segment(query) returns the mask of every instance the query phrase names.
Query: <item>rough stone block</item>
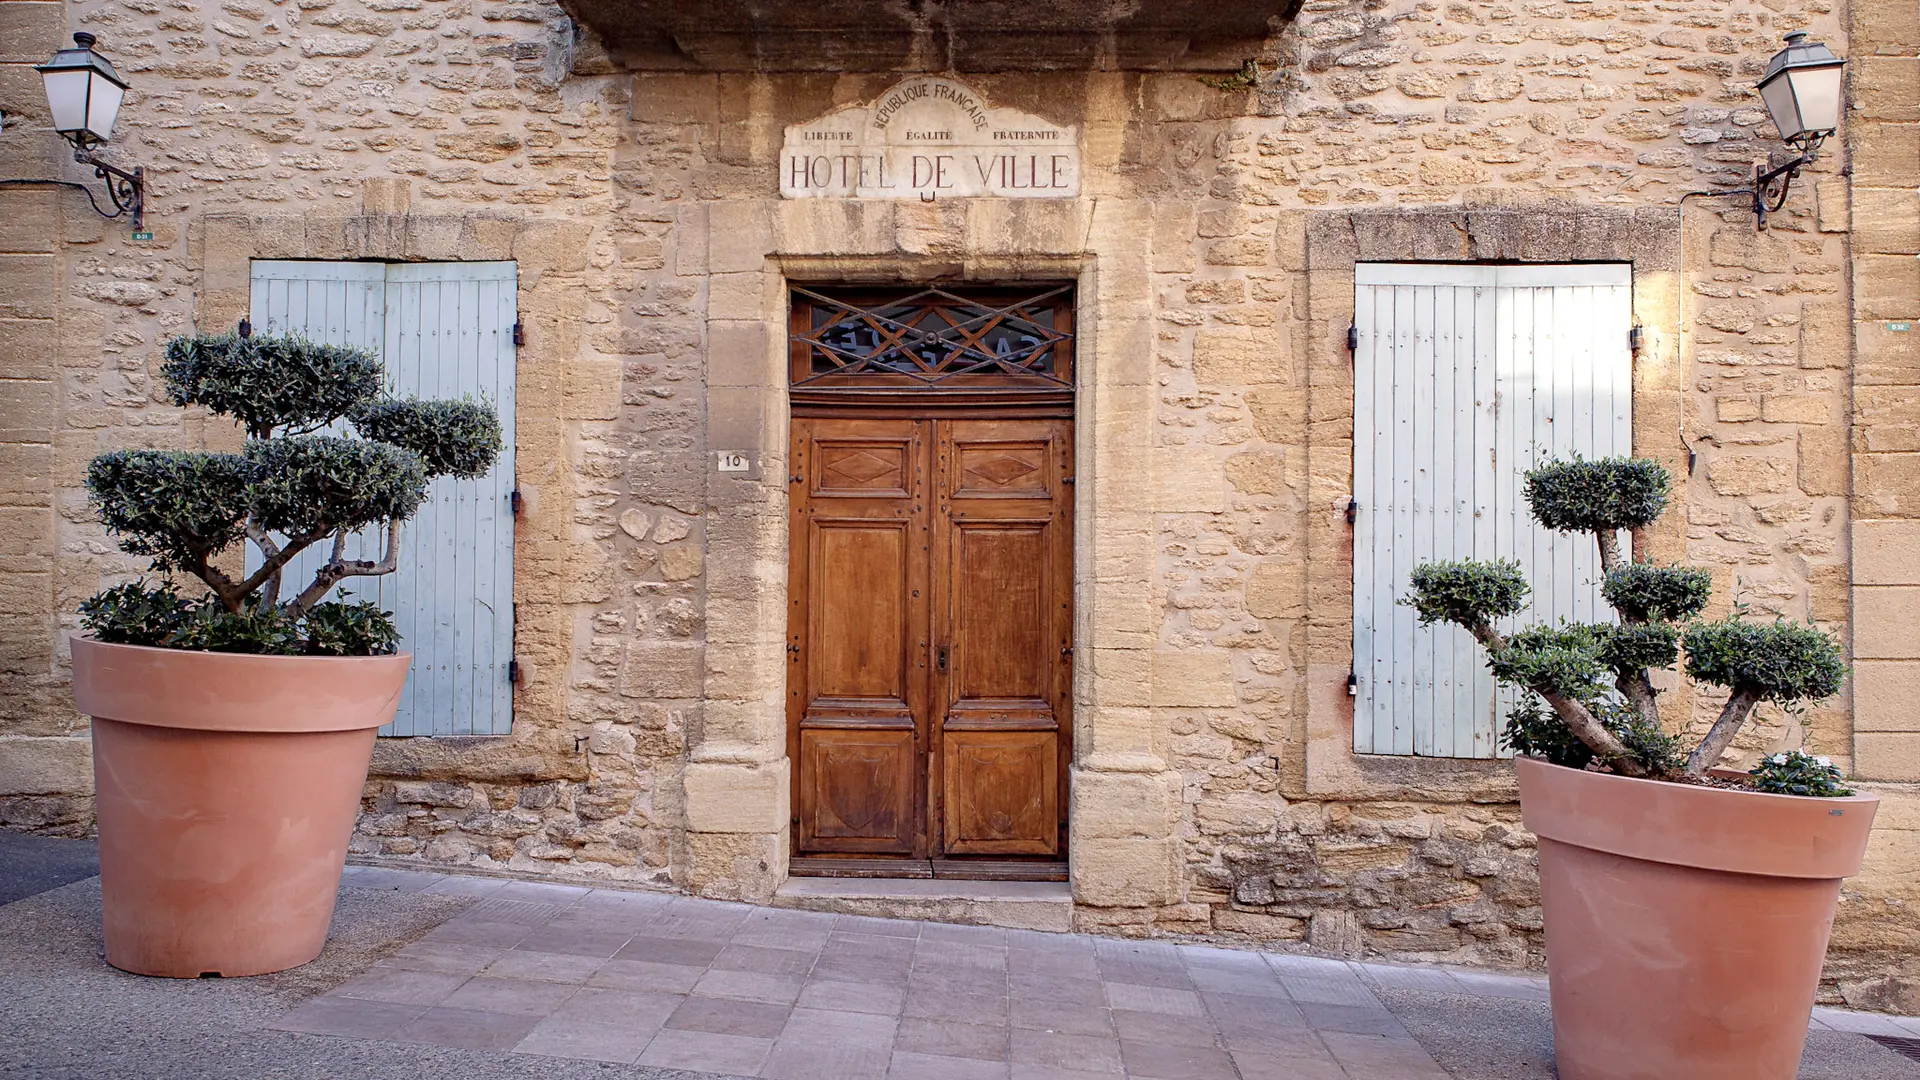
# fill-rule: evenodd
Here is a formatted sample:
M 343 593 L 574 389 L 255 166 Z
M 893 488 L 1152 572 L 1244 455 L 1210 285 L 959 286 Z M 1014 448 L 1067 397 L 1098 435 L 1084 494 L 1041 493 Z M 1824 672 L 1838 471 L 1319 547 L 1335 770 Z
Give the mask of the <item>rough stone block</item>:
M 1780 457 L 1735 453 L 1716 457 L 1707 467 L 1708 480 L 1714 491 L 1723 496 L 1781 493 L 1791 489 L 1794 483 L 1794 461 Z
M 533 270 L 569 273 L 586 270 L 592 226 L 583 222 L 533 219 L 523 223 L 516 234 L 513 245 L 513 257 L 520 265 L 522 273 Z
M 688 699 L 700 697 L 704 679 L 702 647 L 695 644 L 642 642 L 630 646 L 622 668 L 620 692 L 623 696 L 659 699 Z
M 785 879 L 788 862 L 787 831 L 777 833 L 688 833 L 685 838 L 684 885 L 693 893 L 707 898 L 766 903 Z
M 776 690 L 760 700 L 711 699 L 702 705 L 703 723 L 701 733 L 703 744 L 723 745 L 736 748 L 743 754 L 751 750 L 761 757 L 773 757 L 781 754 L 786 738 L 786 715 Z
M 1855 457 L 1854 493 L 1858 512 L 1865 517 L 1910 518 L 1920 517 L 1920 453 L 1888 453 L 1884 454 L 1862 454 Z
M 47 572 L 0 572 L 0 617 L 43 617 L 51 608 L 53 600 L 53 576 Z
M 1261 619 L 1279 619 L 1298 618 L 1306 613 L 1301 567 L 1291 560 L 1269 560 L 1258 564 L 1249 575 L 1245 589 L 1245 605 L 1249 614 Z
M 31 2 L 27 0 L 10 0 L 0 4 L 0 64 L 43 64 L 55 49 L 71 46 L 63 33 L 65 22 L 61 3 L 55 2 Z
M 403 177 L 380 177 L 361 180 L 362 212 L 367 215 L 406 215 L 411 208 L 412 190 L 411 181 Z
M 45 444 L 14 444 L 0 443 L 0 505 L 29 506 L 47 506 L 52 504 L 54 456 L 53 446 Z
M 60 231 L 57 199 L 61 193 L 58 189 L 19 188 L 0 188 L 0 253 L 19 254 L 52 252 L 54 242 Z M 4 42 L 4 14 L 11 7 L 41 5 L 8 2 L 0 4 L 0 42 Z
M 784 363 L 785 349 L 774 350 L 767 324 L 762 321 L 712 321 L 708 325 L 708 384 L 717 387 L 763 388 L 775 384 L 772 380 L 785 377 Z
M 0 443 L 52 443 L 54 426 L 59 416 L 57 386 L 53 381 L 0 379 Z
M 1230 653 L 1192 650 L 1188 651 L 1155 651 L 1152 662 L 1152 700 L 1154 705 L 1173 707 L 1229 707 L 1239 704 Z
M 1164 838 L 1172 835 L 1178 820 L 1183 785 L 1178 773 L 1110 773 L 1077 768 L 1072 771 L 1070 821 L 1074 822 L 1074 836 L 1105 839 L 1128 838 Z
M 1149 708 L 1097 703 L 1079 706 L 1076 711 L 1076 750 L 1087 768 L 1106 771 L 1159 772 L 1166 769 L 1165 755 L 1168 736 L 1165 723 Z M 1146 697 L 1144 690 L 1137 696 Z
M 1860 319 L 1909 320 L 1920 317 L 1920 260 L 1910 255 L 1858 255 L 1855 260 L 1854 288 L 1855 317 Z
M 90 738 L 51 737 L 47 738 L 0 738 L 0 796 L 90 794 L 94 791 Z
M 709 211 L 708 269 L 713 273 L 763 271 L 766 267 L 766 257 L 774 250 L 772 208 L 764 201 L 739 200 L 714 204 Z M 786 254 L 805 254 L 809 252 L 782 252 Z
M 790 780 L 785 758 L 762 764 L 713 763 L 689 762 L 683 773 L 686 825 L 691 833 L 774 833 L 786 828 L 790 819 Z
M 1195 334 L 1193 352 L 1194 377 L 1203 385 L 1233 388 L 1268 383 L 1292 383 L 1297 382 L 1278 334 L 1269 328 L 1245 327 L 1218 327 L 1202 329 Z
M 1855 734 L 1854 773 L 1861 779 L 1900 782 L 1920 782 L 1920 732 L 1864 732 Z
M 1920 121 L 1920 57 L 1860 56 L 1856 55 L 1849 66 L 1849 80 L 1853 93 L 1849 111 L 1867 119 L 1901 122 Z
M 52 379 L 59 354 L 56 345 L 58 338 L 58 322 L 50 319 L 0 319 L 0 379 Z M 0 415 L 0 423 L 11 419 Z
M 1920 599 L 1920 586 L 1865 586 L 1854 590 L 1853 653 L 1857 659 L 1920 659 Z
M 1920 193 L 1912 189 L 1855 188 L 1851 194 L 1855 212 L 1852 216 L 1854 251 L 1864 254 L 1910 254 L 1920 250 Z
M 1077 903 L 1110 907 L 1156 906 L 1172 902 L 1178 897 L 1178 846 L 1172 839 L 1122 839 L 1081 837 L 1076 834 L 1070 846 L 1070 877 Z
M 1853 674 L 1854 727 L 1856 732 L 1920 732 L 1920 661 L 1859 660 L 1855 664 Z
M 1801 427 L 1797 444 L 1797 485 L 1800 491 L 1810 495 L 1843 495 L 1847 493 L 1849 466 L 1847 432 L 1841 425 L 1831 423 L 1823 425 L 1807 424 Z
M 1240 934 L 1261 941 L 1300 941 L 1307 937 L 1309 922 L 1301 918 L 1228 908 L 1215 908 L 1210 915 L 1213 928 L 1224 933 Z
M 50 319 L 54 317 L 54 285 L 55 263 L 52 254 L 0 254 L 0 318 Z
M 1229 487 L 1224 465 L 1205 452 L 1187 448 L 1164 447 L 1155 449 L 1153 508 L 1164 513 L 1221 513 L 1227 509 Z
M 1853 580 L 1856 585 L 1920 585 L 1920 521 L 1882 520 L 1855 520 L 1852 524 Z

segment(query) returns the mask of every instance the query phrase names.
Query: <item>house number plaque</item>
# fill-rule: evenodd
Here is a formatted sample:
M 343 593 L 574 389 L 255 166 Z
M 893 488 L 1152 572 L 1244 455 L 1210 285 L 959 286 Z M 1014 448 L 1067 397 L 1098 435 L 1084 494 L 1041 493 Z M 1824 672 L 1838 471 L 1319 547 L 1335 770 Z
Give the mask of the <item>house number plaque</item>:
M 1057 125 L 1031 114 L 988 105 L 980 93 L 955 80 L 917 76 L 898 83 L 871 103 L 843 106 L 816 119 L 787 127 L 779 165 L 782 197 L 894 198 L 930 201 L 959 197 L 1042 198 L 1077 196 L 1080 188 L 1081 154 L 1076 127 Z

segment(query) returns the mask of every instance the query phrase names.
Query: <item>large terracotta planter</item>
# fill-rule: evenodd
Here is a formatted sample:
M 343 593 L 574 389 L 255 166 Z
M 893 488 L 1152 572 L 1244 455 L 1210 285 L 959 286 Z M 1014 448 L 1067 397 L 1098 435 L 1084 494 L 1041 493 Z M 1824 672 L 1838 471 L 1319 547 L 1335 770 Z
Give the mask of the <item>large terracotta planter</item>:
M 348 658 L 251 656 L 104 644 L 79 635 L 72 639 L 76 705 L 91 717 L 107 962 L 138 974 L 186 978 L 261 974 L 300 965 L 317 957 L 324 943 L 377 729 L 393 718 L 411 655 Z
M 1859 871 L 1878 800 L 1872 796 L 1819 799 L 1726 790 L 1584 772 L 1523 758 L 1516 760 L 1525 826 L 1537 835 L 1557 1069 L 1560 1080 L 1792 1080 L 1798 1068 L 1842 879 Z

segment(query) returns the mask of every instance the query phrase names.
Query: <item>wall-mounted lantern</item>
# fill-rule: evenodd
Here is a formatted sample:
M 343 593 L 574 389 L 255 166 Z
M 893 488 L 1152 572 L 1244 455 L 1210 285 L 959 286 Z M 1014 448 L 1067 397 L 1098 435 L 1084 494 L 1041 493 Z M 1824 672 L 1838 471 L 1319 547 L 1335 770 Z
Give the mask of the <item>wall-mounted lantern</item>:
M 74 187 L 85 193 L 96 211 L 109 218 L 128 216 L 136 233 L 144 227 L 144 169 L 137 167 L 129 172 L 96 159 L 91 150 L 110 139 L 128 83 L 105 57 L 94 50 L 95 36 L 81 31 L 72 35 L 76 47 L 58 50 L 46 63 L 35 66 L 43 78 L 54 129 L 74 147 L 74 161 L 94 167 L 96 178 L 106 181 L 106 192 L 115 210 L 111 214 L 101 208 L 92 191 L 81 184 L 51 180 L 0 180 L 2 185 L 48 185 Z
M 1837 129 L 1842 108 L 1844 59 L 1837 57 L 1824 43 L 1808 42 L 1806 32 L 1796 31 L 1786 35 L 1786 47 L 1772 58 L 1756 87 L 1784 142 L 1798 152 L 1796 158 L 1770 170 L 1757 166 L 1753 188 L 1710 193 L 1716 195 L 1750 194 L 1758 228 L 1765 229 L 1767 215 L 1784 207 L 1791 185 L 1801 168 L 1815 160 L 1821 143 Z

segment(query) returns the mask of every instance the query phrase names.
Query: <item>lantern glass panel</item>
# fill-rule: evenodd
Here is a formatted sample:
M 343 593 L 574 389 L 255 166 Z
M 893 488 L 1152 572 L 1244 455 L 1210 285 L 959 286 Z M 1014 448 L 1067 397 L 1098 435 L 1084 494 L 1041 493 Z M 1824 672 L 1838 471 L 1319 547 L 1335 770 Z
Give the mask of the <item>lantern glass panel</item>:
M 1777 82 L 1791 82 L 1801 130 L 1795 134 L 1831 132 L 1837 128 L 1841 109 L 1842 66 L 1837 64 L 1791 69 Z
M 111 136 L 124 95 L 124 90 L 97 72 L 89 72 L 91 87 L 88 97 L 86 127 L 95 139 L 105 141 Z
M 89 84 L 94 76 L 89 69 L 81 67 L 43 71 L 43 80 L 55 130 L 63 134 L 81 131 L 87 127 Z

